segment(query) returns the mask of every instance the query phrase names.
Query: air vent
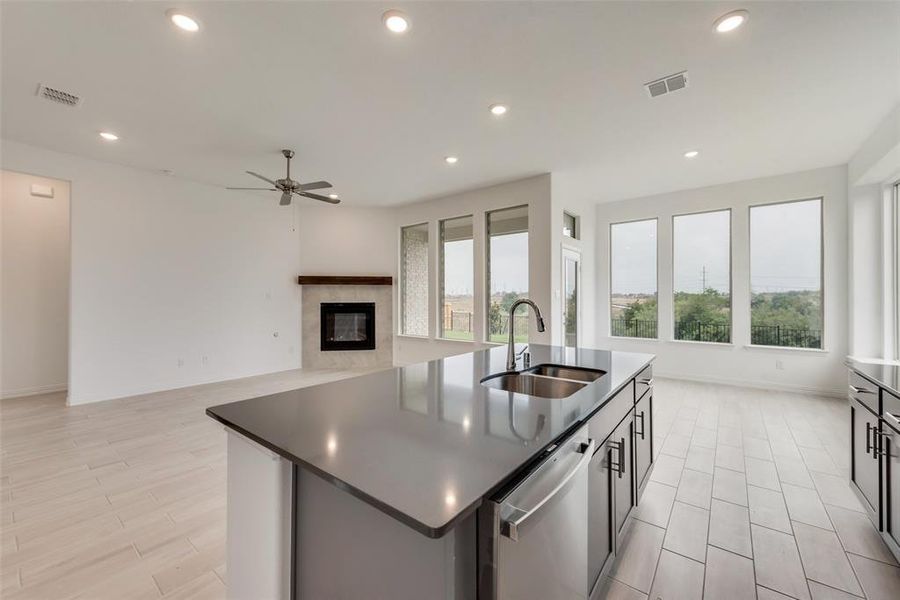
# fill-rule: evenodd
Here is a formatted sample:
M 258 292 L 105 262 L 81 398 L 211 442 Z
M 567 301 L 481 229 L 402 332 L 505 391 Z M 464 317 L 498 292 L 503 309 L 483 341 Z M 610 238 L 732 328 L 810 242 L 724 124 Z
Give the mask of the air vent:
M 686 87 L 688 82 L 687 77 L 687 72 L 686 71 L 664 77 L 646 84 L 645 86 L 648 92 L 651 97 L 656 97 L 682 89 Z
M 82 98 L 75 94 L 40 84 L 37 91 L 37 96 L 46 100 L 72 107 L 77 107 L 82 103 Z

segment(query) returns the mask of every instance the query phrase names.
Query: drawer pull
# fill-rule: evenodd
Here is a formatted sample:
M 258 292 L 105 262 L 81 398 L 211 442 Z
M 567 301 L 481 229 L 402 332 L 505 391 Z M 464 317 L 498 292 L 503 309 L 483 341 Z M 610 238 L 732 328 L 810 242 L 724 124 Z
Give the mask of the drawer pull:
M 857 387 L 851 384 L 850 386 L 849 384 L 849 388 L 853 393 L 860 394 L 874 394 L 875 392 L 865 388 Z
M 642 379 L 638 380 L 638 383 L 643 384 L 648 386 L 652 386 L 653 384 L 653 378 L 648 378 L 646 379 Z

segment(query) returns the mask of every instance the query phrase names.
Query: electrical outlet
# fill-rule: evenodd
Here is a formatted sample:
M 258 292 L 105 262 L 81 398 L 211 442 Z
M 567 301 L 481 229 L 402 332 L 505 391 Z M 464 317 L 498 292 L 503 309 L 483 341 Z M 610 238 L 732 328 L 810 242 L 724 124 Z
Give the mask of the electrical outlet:
M 178 358 L 177 361 L 177 366 L 180 368 L 184 366 L 184 359 L 182 358 Z
M 208 364 L 208 357 L 207 355 L 203 355 L 201 358 L 201 362 L 203 366 L 207 366 Z
M 273 332 L 273 337 L 278 339 L 279 335 L 278 331 L 274 331 L 276 332 Z
M 776 370 L 784 370 L 784 365 L 782 360 L 778 359 L 775 362 L 775 366 Z

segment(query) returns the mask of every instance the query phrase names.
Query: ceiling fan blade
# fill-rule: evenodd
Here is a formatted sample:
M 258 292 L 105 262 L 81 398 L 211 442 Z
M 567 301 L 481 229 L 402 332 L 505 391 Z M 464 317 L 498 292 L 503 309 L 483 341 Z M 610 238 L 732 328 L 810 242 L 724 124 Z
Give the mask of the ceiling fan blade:
M 231 190 L 252 190 L 273 191 L 278 191 L 274 188 L 257 188 L 237 187 L 226 187 L 226 189 Z
M 291 196 L 293 195 L 289 192 L 283 192 L 279 204 L 283 206 L 290 205 L 291 201 Z
M 250 171 L 246 171 L 246 173 L 252 176 L 256 177 L 269 183 L 275 186 L 276 182 L 265 177 L 257 173 Z
M 333 204 L 340 204 L 340 199 L 331 198 L 326 196 L 323 196 L 318 194 L 302 192 L 295 192 L 299 195 L 308 198 L 325 202 Z
M 302 183 L 299 187 L 299 191 L 306 191 L 334 187 L 329 182 L 325 181 L 315 181 L 317 182 Z

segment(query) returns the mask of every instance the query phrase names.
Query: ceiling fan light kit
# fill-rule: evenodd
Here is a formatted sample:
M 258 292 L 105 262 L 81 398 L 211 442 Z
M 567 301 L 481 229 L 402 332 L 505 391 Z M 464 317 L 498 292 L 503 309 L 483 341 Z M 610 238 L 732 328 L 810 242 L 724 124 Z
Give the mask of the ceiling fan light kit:
M 252 171 L 245 171 L 250 175 L 269 183 L 272 187 L 260 188 L 229 187 L 230 190 L 248 190 L 281 191 L 281 196 L 279 204 L 283 206 L 290 205 L 293 195 L 299 196 L 333 204 L 339 204 L 340 200 L 334 195 L 327 196 L 311 193 L 310 190 L 326 189 L 333 187 L 328 181 L 319 181 L 303 183 L 290 179 L 290 162 L 294 155 L 294 150 L 285 149 L 281 151 L 286 160 L 286 176 L 282 179 L 273 180 Z

